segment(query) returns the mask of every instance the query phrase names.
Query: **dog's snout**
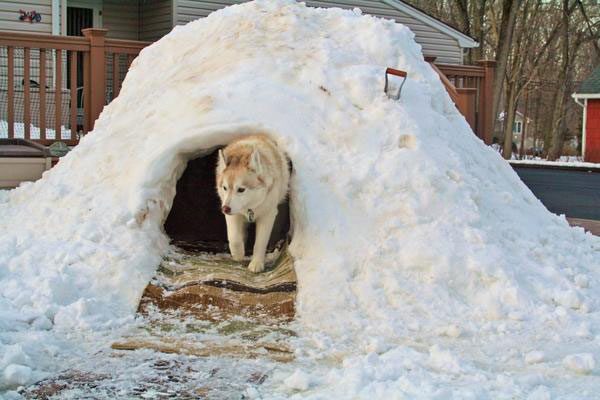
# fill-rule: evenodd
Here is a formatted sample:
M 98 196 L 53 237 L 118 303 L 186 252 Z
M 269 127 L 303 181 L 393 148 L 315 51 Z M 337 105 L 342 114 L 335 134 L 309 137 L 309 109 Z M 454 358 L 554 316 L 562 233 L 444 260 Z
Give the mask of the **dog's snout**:
M 222 212 L 225 214 L 230 214 L 231 212 L 231 208 L 228 206 L 223 206 L 222 208 Z

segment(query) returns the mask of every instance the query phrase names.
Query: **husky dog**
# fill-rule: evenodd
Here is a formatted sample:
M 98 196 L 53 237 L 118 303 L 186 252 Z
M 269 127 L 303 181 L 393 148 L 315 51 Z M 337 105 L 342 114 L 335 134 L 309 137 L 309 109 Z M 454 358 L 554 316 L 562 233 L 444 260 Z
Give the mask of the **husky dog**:
M 257 273 L 263 271 L 266 250 L 278 209 L 278 204 L 284 200 L 287 194 L 290 175 L 286 156 L 277 146 L 275 142 L 265 135 L 250 135 L 234 141 L 219 152 L 219 157 L 216 173 L 216 184 L 227 226 L 227 233 L 231 255 L 234 260 L 242 260 L 245 254 L 245 244 L 247 223 L 256 222 L 256 236 L 252 259 L 248 267 L 250 271 Z

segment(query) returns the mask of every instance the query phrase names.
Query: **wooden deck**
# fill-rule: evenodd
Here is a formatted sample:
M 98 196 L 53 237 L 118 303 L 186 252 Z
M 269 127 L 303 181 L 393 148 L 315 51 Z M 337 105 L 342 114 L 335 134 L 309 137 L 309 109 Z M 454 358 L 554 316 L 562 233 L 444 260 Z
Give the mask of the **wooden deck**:
M 80 136 L 93 129 L 94 123 L 105 105 L 117 96 L 126 72 L 133 60 L 149 42 L 105 38 L 107 30 L 91 28 L 82 30 L 83 36 L 61 36 L 0 31 L 0 71 L 5 78 L 0 81 L 0 120 L 7 124 L 6 134 L 9 139 L 17 138 L 17 133 L 24 139 L 32 140 L 45 145 L 61 140 L 70 145 L 77 144 Z M 16 132 L 21 127 L 24 132 Z

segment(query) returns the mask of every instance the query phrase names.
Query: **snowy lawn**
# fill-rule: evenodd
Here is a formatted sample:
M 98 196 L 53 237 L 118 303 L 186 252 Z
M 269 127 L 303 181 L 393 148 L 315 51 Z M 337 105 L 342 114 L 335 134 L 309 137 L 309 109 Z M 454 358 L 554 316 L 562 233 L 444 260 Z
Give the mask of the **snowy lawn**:
M 508 161 L 514 165 L 528 165 L 556 167 L 569 167 L 588 168 L 596 170 L 600 170 L 600 163 L 596 163 L 584 162 L 579 158 L 572 158 L 562 157 L 558 160 L 554 161 L 550 161 L 543 159 L 534 159 L 512 160 Z

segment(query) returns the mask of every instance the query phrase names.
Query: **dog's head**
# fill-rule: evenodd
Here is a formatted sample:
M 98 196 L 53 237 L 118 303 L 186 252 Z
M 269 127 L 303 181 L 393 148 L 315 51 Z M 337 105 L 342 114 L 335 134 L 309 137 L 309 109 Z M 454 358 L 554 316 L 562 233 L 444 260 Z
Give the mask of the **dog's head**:
M 221 200 L 222 212 L 228 215 L 247 214 L 249 210 L 253 210 L 263 203 L 267 195 L 268 190 L 263 177 L 263 166 L 260 158 L 260 154 L 255 148 L 250 151 L 244 153 L 230 154 L 225 154 L 223 150 L 219 150 L 219 158 L 217 168 L 216 181 L 218 194 Z

